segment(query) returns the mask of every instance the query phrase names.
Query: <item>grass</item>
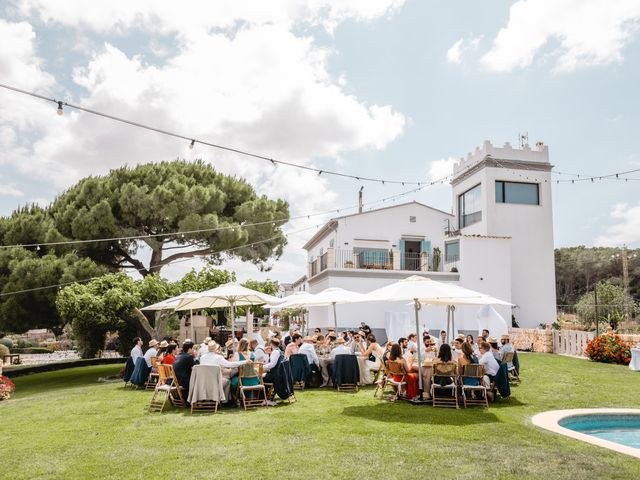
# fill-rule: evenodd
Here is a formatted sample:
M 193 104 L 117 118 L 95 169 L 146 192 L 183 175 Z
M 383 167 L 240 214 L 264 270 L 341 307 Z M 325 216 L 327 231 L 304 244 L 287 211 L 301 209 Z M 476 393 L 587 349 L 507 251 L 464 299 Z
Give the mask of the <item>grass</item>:
M 531 424 L 531 416 L 542 411 L 564 408 L 597 407 L 639 407 L 640 376 L 624 367 L 592 363 L 584 360 L 544 354 L 521 355 L 523 384 L 512 389 L 513 401 L 493 404 L 490 409 L 475 408 L 452 410 L 373 400 L 371 387 L 354 394 L 322 389 L 295 393 L 299 403 L 247 412 L 227 408 L 218 414 L 191 415 L 174 408 L 162 414 L 149 414 L 146 410 L 151 392 L 124 390 L 121 383 L 97 384 L 95 378 L 116 373 L 118 366 L 93 366 L 16 378 L 17 392 L 10 401 L 0 403 L 2 465 L 0 479 L 59 478 L 69 479 L 204 478 L 352 479 L 441 478 L 578 478 L 627 479 L 640 477 L 640 460 L 541 430 Z

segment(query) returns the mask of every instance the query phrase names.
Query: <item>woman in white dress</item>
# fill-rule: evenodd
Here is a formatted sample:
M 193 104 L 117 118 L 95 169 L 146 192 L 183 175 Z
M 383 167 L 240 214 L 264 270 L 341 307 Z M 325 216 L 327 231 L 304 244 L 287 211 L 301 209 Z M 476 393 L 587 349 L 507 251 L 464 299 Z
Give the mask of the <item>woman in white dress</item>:
M 368 334 L 367 339 L 368 345 L 366 349 L 360 347 L 360 353 L 365 359 L 364 363 L 366 367 L 363 372 L 363 383 L 368 384 L 372 384 L 374 380 L 372 372 L 377 372 L 381 367 L 382 356 L 384 352 L 382 348 L 377 342 L 375 336 L 372 334 Z

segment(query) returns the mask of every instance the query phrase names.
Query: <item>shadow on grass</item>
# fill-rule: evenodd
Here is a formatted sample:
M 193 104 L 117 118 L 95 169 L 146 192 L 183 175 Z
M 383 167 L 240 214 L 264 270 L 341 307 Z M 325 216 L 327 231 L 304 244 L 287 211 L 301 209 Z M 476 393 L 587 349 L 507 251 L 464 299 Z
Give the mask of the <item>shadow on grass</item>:
M 421 424 L 437 424 L 459 426 L 474 424 L 482 424 L 497 423 L 501 421 L 489 410 L 482 408 L 456 409 L 446 408 L 437 408 L 427 405 L 414 406 L 407 404 L 395 405 L 388 403 L 381 403 L 374 406 L 351 406 L 343 408 L 342 415 L 369 420 L 392 423 Z

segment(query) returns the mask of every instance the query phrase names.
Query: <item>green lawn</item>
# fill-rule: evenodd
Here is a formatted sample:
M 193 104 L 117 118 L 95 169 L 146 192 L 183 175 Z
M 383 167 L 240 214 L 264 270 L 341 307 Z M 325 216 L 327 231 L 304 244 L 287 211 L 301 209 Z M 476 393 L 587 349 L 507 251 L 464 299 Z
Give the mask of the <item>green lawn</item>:
M 531 424 L 532 415 L 550 409 L 590 407 L 640 407 L 640 375 L 622 367 L 545 354 L 521 355 L 523 384 L 512 389 L 512 401 L 493 404 L 490 409 L 474 408 L 455 410 L 413 406 L 403 402 L 389 403 L 373 399 L 371 387 L 354 394 L 322 389 L 296 393 L 299 403 L 249 412 L 224 409 L 222 413 L 193 415 L 173 409 L 161 414 L 148 414 L 146 408 L 152 392 L 124 390 L 121 383 L 97 384 L 95 379 L 118 371 L 116 366 L 94 366 L 16 378 L 17 392 L 10 401 L 0 403 L 2 478 L 126 479 L 131 478 L 245 479 L 252 478 L 303 479 L 494 478 L 520 478 L 625 479 L 640 478 L 640 460 L 538 429 Z

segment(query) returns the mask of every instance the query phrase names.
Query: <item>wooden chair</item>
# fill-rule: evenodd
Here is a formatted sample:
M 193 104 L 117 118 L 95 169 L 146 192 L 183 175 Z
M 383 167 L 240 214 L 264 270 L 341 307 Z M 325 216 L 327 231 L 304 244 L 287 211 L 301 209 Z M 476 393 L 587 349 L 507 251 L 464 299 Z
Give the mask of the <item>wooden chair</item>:
M 176 376 L 172 365 L 160 365 L 165 367 L 169 367 L 169 372 L 171 376 L 171 385 L 176 387 L 176 389 L 170 391 L 170 401 L 174 407 L 185 408 L 187 407 L 185 387 L 181 386 Z
M 431 389 L 432 403 L 434 407 L 439 406 L 459 408 L 457 392 L 457 386 L 456 382 L 457 378 L 457 364 L 452 362 L 450 363 L 433 363 L 433 379 Z M 437 377 L 450 377 L 453 383 L 443 386 L 436 383 Z
M 377 394 L 380 389 L 381 392 L 380 399 L 382 399 L 384 395 L 383 394 L 386 386 L 387 380 L 390 376 L 389 371 L 385 363 L 381 359 L 381 364 L 376 376 L 374 379 L 374 383 L 377 385 L 374 391 L 374 398 L 377 398 Z
M 267 397 L 265 385 L 263 383 L 261 371 L 262 371 L 262 365 L 258 365 L 258 369 L 256 372 L 255 364 L 240 366 L 238 370 L 238 402 L 241 402 L 245 411 L 250 407 L 266 406 Z M 244 382 L 248 379 L 256 379 L 257 378 L 259 383 L 256 385 L 244 385 Z M 249 398 L 246 394 L 249 393 Z
M 190 390 L 188 399 L 191 404 L 191 413 L 198 412 L 217 412 L 220 402 L 224 399 L 222 377 L 220 367 L 216 366 L 202 365 L 197 365 L 193 367 L 190 379 Z M 194 388 L 200 375 L 204 375 L 204 382 L 212 382 L 209 386 L 205 387 L 206 394 L 211 396 L 210 387 L 213 391 L 213 395 L 218 398 L 197 398 L 196 396 L 198 389 Z
M 154 390 L 159 380 L 158 366 L 160 365 L 160 359 L 154 355 L 151 359 L 151 370 L 147 381 L 145 384 L 145 390 Z
M 504 352 L 502 359 L 502 363 L 507 363 L 508 373 L 510 383 L 520 383 L 519 375 L 515 366 L 513 362 L 515 356 L 515 352 Z M 511 363 L 511 367 L 508 366 Z
M 174 378 L 175 378 L 172 367 L 169 365 L 158 365 L 158 380 L 155 387 L 154 392 L 149 405 L 149 412 L 162 412 L 166 404 L 167 400 L 171 399 L 173 392 L 182 399 L 180 388 L 177 384 L 177 379 L 174 385 Z
M 482 365 L 474 364 L 468 364 L 463 367 L 463 371 L 461 375 L 461 386 L 463 402 L 465 408 L 469 405 L 482 405 L 487 408 L 489 407 L 486 388 L 483 384 L 484 372 L 484 368 Z M 476 379 L 479 384 L 478 386 L 464 384 L 464 379 Z
M 402 393 L 404 387 L 406 390 L 407 384 L 406 377 L 407 373 L 404 368 L 402 362 L 396 361 L 388 360 L 386 369 L 386 380 L 381 395 L 382 399 L 390 386 L 394 395 L 388 399 L 395 401 L 400 397 L 405 397 Z M 395 381 L 394 376 L 400 377 L 401 378 Z
M 345 354 L 335 356 L 333 367 L 333 382 L 338 392 L 347 391 L 358 392 L 358 384 L 360 380 L 360 371 L 358 361 L 356 355 Z

